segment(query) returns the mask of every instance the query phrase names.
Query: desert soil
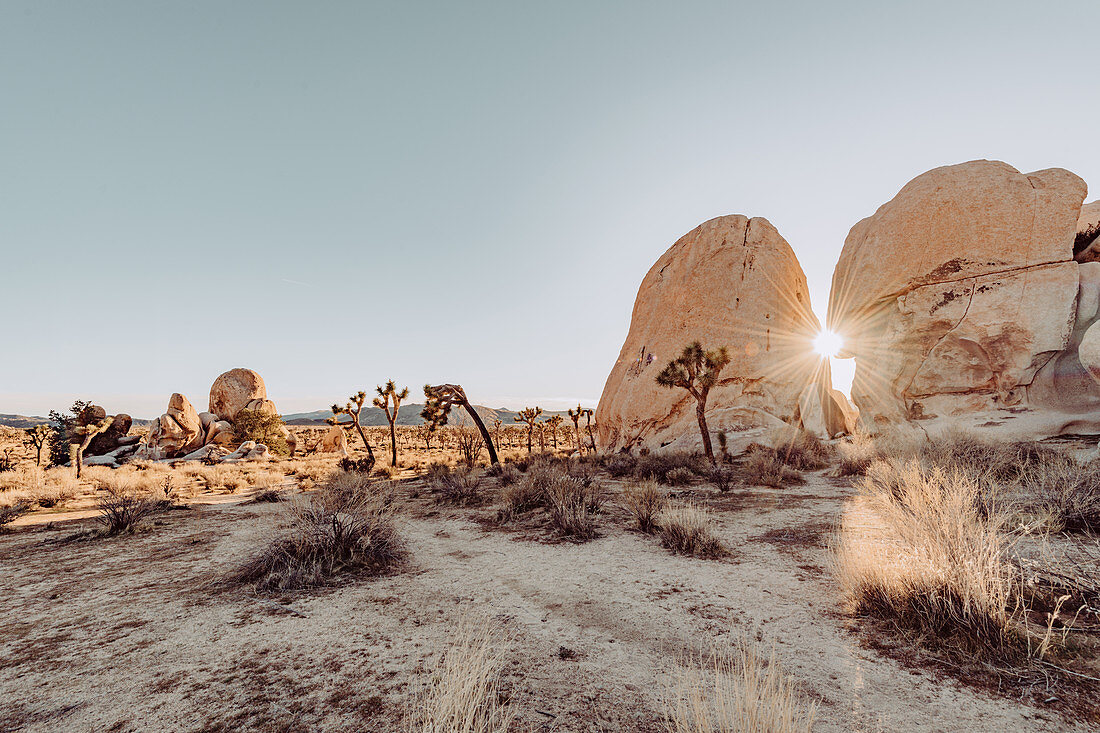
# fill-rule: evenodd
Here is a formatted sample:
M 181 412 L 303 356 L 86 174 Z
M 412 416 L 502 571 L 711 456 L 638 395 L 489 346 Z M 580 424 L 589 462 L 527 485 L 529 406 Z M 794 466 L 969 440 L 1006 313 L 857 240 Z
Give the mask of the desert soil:
M 506 691 L 518 706 L 522 731 L 663 731 L 662 703 L 678 661 L 727 633 L 757 626 L 808 699 L 819 699 L 818 731 L 1051 731 L 1076 729 L 1057 713 L 980 692 L 932 670 L 911 669 L 866 647 L 841 608 L 828 566 L 827 542 L 852 490 L 842 481 L 808 473 L 806 484 L 785 489 L 735 490 L 721 497 L 703 486 L 677 493 L 706 496 L 733 557 L 722 562 L 673 556 L 654 538 L 632 530 L 612 482 L 599 539 L 583 544 L 555 542 L 536 531 L 503 530 L 490 522 L 494 509 L 437 506 L 406 481 L 401 526 L 412 554 L 408 570 L 386 577 L 353 579 L 317 592 L 265 596 L 215 583 L 259 546 L 280 521 L 283 504 L 216 503 L 169 512 L 133 537 L 73 539 L 92 519 L 44 522 L 25 516 L 0 542 L 0 731 L 398 731 L 409 701 L 459 622 L 498 626 L 507 643 Z

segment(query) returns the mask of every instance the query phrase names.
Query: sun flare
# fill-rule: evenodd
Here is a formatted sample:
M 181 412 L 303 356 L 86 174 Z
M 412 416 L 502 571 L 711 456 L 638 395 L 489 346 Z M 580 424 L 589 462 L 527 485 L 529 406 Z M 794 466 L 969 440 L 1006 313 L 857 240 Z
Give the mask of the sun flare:
M 840 351 L 843 345 L 843 339 L 839 334 L 827 329 L 822 329 L 813 340 L 813 345 L 814 351 L 823 357 L 835 357 Z

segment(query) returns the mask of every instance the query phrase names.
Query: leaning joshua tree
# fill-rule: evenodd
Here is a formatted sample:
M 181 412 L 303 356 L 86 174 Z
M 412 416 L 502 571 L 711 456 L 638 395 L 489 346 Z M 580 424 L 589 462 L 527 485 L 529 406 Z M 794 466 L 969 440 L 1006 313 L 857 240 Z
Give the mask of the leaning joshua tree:
M 714 459 L 711 441 L 705 415 L 706 403 L 710 389 L 717 384 L 719 373 L 731 361 L 725 346 L 713 351 L 705 351 L 700 342 L 695 341 L 684 348 L 681 355 L 667 364 L 665 368 L 656 376 L 657 383 L 668 388 L 683 388 L 696 400 L 696 412 L 706 457 L 713 463 Z
M 408 397 L 409 392 L 407 387 L 398 392 L 393 379 L 387 381 L 386 386 L 376 386 L 378 396 L 373 399 L 374 406 L 383 410 L 389 423 L 391 440 L 391 451 L 392 455 L 391 466 L 397 467 L 397 453 L 395 425 L 400 405 L 403 400 Z
M 339 415 L 344 414 L 349 416 L 353 425 L 362 439 L 368 454 L 367 473 L 373 468 L 376 460 L 371 447 L 362 428 L 360 421 L 360 413 L 366 398 L 366 391 L 360 391 L 355 395 L 351 396 L 345 406 L 332 405 L 333 417 L 328 418 L 327 422 L 332 425 L 339 425 Z
M 109 416 L 97 421 L 92 421 L 87 424 L 74 426 L 73 430 L 74 442 L 69 446 L 76 469 L 76 478 L 80 478 L 82 474 L 83 454 L 94 438 L 108 429 L 114 421 L 113 417 Z M 75 442 L 75 438 L 84 438 L 79 442 Z
M 424 392 L 426 400 L 421 415 L 425 420 L 438 426 L 446 425 L 451 408 L 455 405 L 460 405 L 464 407 L 481 434 L 489 455 L 490 463 L 495 465 L 499 463 L 496 451 L 492 440 L 485 425 L 468 400 L 462 386 L 453 384 L 443 384 L 441 385 L 425 385 Z
M 24 444 L 28 447 L 34 448 L 36 453 L 36 466 L 41 466 L 41 453 L 43 448 L 48 444 L 52 431 L 48 425 L 44 424 L 25 429 L 26 435 L 24 439 Z
M 543 409 L 537 406 L 533 408 L 528 407 L 521 411 L 513 418 L 515 422 L 522 422 L 526 424 L 527 451 L 529 455 L 532 451 L 532 438 L 535 424 Z

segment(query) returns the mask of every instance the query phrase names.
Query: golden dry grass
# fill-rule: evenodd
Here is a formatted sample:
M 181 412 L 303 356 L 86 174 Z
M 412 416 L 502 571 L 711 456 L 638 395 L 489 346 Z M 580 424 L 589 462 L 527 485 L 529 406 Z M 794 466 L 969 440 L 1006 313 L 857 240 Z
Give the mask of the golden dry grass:
M 709 655 L 700 659 L 689 660 L 678 672 L 666 700 L 665 715 L 667 730 L 671 733 L 798 733 L 811 731 L 816 714 L 816 703 L 802 704 L 793 680 L 780 668 L 773 649 L 765 656 L 758 644 L 742 633 L 723 645 L 714 644 Z
M 500 680 L 504 662 L 505 647 L 486 624 L 475 624 L 467 619 L 453 632 L 451 646 L 444 652 L 429 679 L 416 696 L 405 726 L 407 733 L 508 733 L 517 713 L 508 701 L 502 699 Z
M 657 523 L 662 544 L 675 553 L 705 558 L 721 558 L 730 554 L 724 543 L 716 536 L 710 511 L 703 506 L 690 502 L 668 504 L 658 516 Z

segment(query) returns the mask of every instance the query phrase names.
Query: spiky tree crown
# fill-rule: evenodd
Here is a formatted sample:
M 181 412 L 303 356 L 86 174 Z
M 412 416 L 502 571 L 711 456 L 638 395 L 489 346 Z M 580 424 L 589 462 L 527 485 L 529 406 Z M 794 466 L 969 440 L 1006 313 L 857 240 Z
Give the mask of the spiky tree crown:
M 524 422 L 530 425 L 532 425 L 542 413 L 542 408 L 537 406 L 533 408 L 528 407 L 521 411 L 513 418 L 515 422 Z
M 351 417 L 353 422 L 357 422 L 358 416 L 367 397 L 366 392 L 361 390 L 357 394 L 350 397 L 348 402 L 343 406 L 334 403 L 331 407 L 334 417 L 327 418 L 326 422 L 331 425 L 335 425 L 339 423 L 338 416 L 345 413 Z
M 684 348 L 682 354 L 670 362 L 656 377 L 657 384 L 670 388 L 683 388 L 698 399 L 705 395 L 718 381 L 719 372 L 731 361 L 725 346 L 711 351 L 704 350 L 700 342 L 695 341 Z

